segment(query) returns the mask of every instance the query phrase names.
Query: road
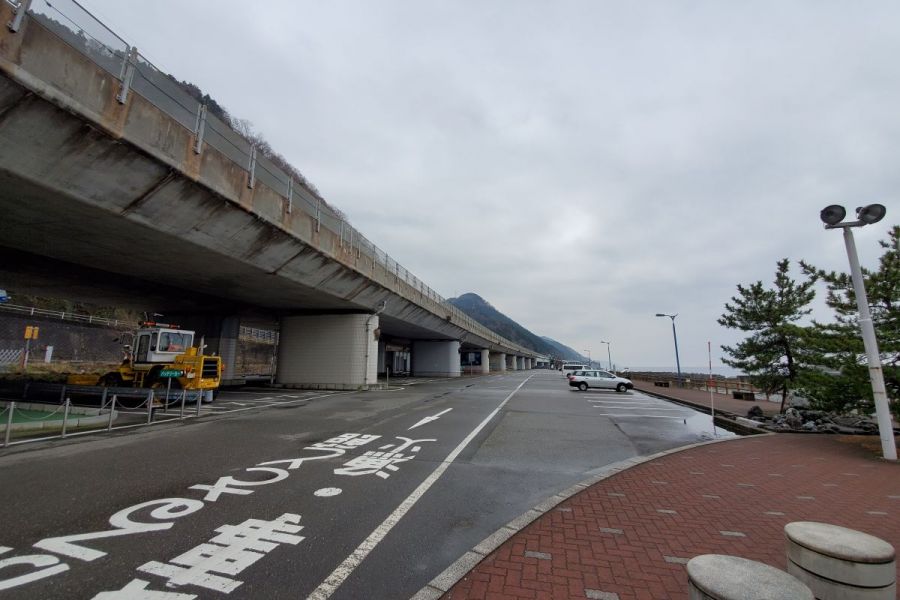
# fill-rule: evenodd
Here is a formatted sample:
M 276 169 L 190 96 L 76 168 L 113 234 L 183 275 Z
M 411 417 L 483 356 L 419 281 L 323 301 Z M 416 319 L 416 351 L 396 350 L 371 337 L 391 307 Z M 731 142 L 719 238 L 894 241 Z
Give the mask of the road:
M 54 598 L 180 600 L 192 598 L 408 598 L 474 545 L 542 500 L 589 476 L 591 472 L 609 463 L 694 442 L 710 437 L 710 417 L 636 392 L 573 391 L 557 371 L 534 371 L 419 383 L 385 391 L 335 393 L 225 392 L 216 403 L 249 410 L 107 436 L 90 436 L 0 454 L 0 594 L 4 598 Z M 280 404 L 268 399 L 282 394 Z

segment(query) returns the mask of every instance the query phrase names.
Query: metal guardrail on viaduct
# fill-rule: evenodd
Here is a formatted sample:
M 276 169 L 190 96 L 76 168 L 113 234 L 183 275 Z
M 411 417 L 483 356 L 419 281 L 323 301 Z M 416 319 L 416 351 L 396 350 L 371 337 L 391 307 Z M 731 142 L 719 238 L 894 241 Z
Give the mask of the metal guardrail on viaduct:
M 536 359 L 538 354 L 494 333 L 456 308 L 352 227 L 303 182 L 277 166 L 178 83 L 74 1 L 0 0 L 0 15 L 7 26 L 0 35 L 0 73 L 15 85 L 0 88 L 0 119 L 32 102 L 49 103 L 92 127 L 80 135 L 93 144 L 95 134 L 104 137 L 93 145 L 86 143 L 64 175 L 70 179 L 51 182 L 93 210 L 98 208 L 141 226 L 162 229 L 199 248 L 221 253 L 236 261 L 226 288 L 250 305 L 250 267 L 290 282 L 300 281 L 321 298 L 330 293 L 335 299 L 334 307 L 311 304 L 311 308 L 360 308 L 373 310 L 387 297 L 400 300 L 383 312 L 382 323 L 414 323 L 422 332 L 438 332 L 437 338 L 462 340 L 465 345 Z M 25 164 L 26 158 L 8 154 L 3 158 L 19 165 L 0 164 L 0 171 L 22 167 L 24 186 L 53 180 L 59 173 Z M 31 123 L 27 134 L 64 147 L 74 136 L 54 141 L 55 129 L 63 130 L 62 118 L 52 114 L 51 122 Z M 124 144 L 137 182 L 108 182 L 121 170 L 122 156 L 115 155 Z M 95 169 L 97 189 L 87 189 L 76 168 Z M 287 290 L 279 297 L 259 304 L 266 308 L 289 309 Z M 195 277 L 197 291 L 212 293 L 209 278 Z M 219 220 L 222 237 L 202 228 L 215 217 Z M 113 194 L 129 198 L 124 206 L 111 206 Z M 192 286 L 187 278 L 174 282 L 174 287 Z M 15 239 L 17 232 L 10 226 L 3 234 Z M 313 286 L 308 283 L 313 273 L 321 275 Z M 3 143 L 21 143 L 21 139 L 8 137 Z M 108 251 L 102 259 L 114 265 Z M 239 289 L 245 279 L 249 289 Z

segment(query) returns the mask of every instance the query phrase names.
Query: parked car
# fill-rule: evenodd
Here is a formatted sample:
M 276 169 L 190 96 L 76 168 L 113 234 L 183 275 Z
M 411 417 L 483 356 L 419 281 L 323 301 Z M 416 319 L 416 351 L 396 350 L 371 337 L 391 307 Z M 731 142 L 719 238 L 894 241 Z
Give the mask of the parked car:
M 628 379 L 620 377 L 606 371 L 598 370 L 580 370 L 572 373 L 568 378 L 570 387 L 575 387 L 582 391 L 592 388 L 609 389 L 614 389 L 618 392 L 624 392 L 634 387 L 632 382 Z
M 5 303 L 7 302 L 11 299 L 5 289 L 0 289 L 0 303 Z

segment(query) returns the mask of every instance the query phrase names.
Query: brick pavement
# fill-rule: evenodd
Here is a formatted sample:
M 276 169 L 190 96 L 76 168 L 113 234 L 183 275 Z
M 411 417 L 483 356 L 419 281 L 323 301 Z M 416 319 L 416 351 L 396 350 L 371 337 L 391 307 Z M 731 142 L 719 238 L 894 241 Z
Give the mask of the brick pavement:
M 859 445 L 859 438 L 782 434 L 748 437 L 696 447 L 659 458 L 621 472 L 560 503 L 496 549 L 443 596 L 445 600 L 471 598 L 491 600 L 589 598 L 606 600 L 688 598 L 685 562 L 698 554 L 719 553 L 745 557 L 786 570 L 783 526 L 789 522 L 803 520 L 823 521 L 859 530 L 881 537 L 900 549 L 900 464 L 887 463 Z

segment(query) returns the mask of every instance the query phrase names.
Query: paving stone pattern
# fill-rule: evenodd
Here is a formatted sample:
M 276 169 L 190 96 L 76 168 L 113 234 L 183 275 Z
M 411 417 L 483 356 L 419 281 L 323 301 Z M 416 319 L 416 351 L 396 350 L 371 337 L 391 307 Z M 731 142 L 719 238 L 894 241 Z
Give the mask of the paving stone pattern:
M 559 510 L 550 510 L 495 550 L 442 597 L 447 600 L 470 598 L 491 600 L 522 599 L 603 598 L 607 600 L 689 598 L 685 562 L 698 554 L 715 553 L 740 556 L 786 570 L 784 525 L 793 521 L 810 520 L 836 524 L 876 535 L 900 549 L 900 464 L 888 464 L 857 445 L 832 436 L 782 434 L 738 439 L 675 453 L 616 474 L 559 504 Z

